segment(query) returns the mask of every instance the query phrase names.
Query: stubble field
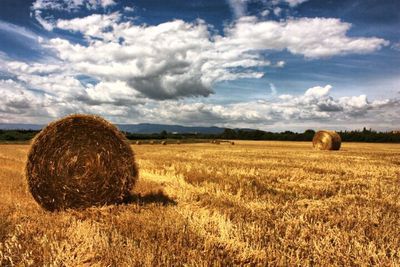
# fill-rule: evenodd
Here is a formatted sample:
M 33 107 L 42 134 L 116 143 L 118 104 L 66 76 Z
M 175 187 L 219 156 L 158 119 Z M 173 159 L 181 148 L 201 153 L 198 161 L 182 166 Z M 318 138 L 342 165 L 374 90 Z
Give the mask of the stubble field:
M 260 266 L 269 265 L 364 266 L 369 265 L 400 266 L 400 145 L 386 144 L 361 144 L 344 143 L 340 151 L 334 152 L 313 151 L 309 142 L 260 142 L 241 141 L 230 144 L 133 145 L 140 171 L 139 180 L 128 203 L 121 205 L 51 213 L 43 211 L 34 201 L 27 190 L 24 178 L 24 167 L 29 145 L 0 145 L 0 266 L 218 266 L 237 265 Z

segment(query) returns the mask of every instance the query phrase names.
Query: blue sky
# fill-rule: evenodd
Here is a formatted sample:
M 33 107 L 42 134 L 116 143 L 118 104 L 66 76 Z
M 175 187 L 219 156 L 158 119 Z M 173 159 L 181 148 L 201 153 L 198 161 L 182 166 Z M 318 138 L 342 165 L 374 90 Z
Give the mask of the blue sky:
M 0 100 L 0 122 L 21 123 L 44 123 L 71 113 L 89 113 L 101 115 L 116 123 L 136 123 L 140 122 L 233 127 L 249 127 L 272 131 L 316 129 L 359 129 L 365 126 L 380 130 L 399 129 L 400 68 L 400 1 L 396 0 L 326 0 L 224 0 L 218 1 L 136 0 L 2 0 L 0 11 L 0 93 L 4 96 Z

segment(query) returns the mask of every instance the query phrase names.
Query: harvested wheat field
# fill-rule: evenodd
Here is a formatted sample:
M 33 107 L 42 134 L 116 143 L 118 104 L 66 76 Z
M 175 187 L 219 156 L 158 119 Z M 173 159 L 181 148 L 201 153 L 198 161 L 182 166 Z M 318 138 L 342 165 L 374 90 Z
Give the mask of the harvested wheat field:
M 124 204 L 78 210 L 47 212 L 37 204 L 27 189 L 24 172 L 29 145 L 0 145 L 0 266 L 6 266 L 180 266 L 273 265 L 289 265 L 364 266 L 369 265 L 400 266 L 400 145 L 388 144 L 361 144 L 343 143 L 340 151 L 320 151 L 312 149 L 312 144 L 307 142 L 253 142 L 236 141 L 234 146 L 216 146 L 212 144 L 149 145 L 133 146 L 139 168 L 139 178 L 133 191 L 134 195 Z

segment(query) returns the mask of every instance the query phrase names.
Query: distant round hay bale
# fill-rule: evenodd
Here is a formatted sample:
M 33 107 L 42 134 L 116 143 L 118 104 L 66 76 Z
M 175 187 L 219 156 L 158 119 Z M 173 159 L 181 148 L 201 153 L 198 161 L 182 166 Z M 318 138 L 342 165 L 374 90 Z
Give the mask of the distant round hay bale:
M 167 145 L 167 142 L 166 141 L 162 141 L 161 144 L 163 145 Z
M 313 140 L 313 146 L 315 149 L 324 150 L 339 150 L 341 146 L 341 138 L 339 134 L 337 132 L 333 131 L 321 130 L 323 131 L 319 131 L 314 135 Z
M 182 143 L 178 140 L 178 141 L 175 143 L 179 145 L 180 144 Z
M 230 145 L 235 145 L 235 142 L 233 141 L 229 142 L 232 144 Z
M 138 171 L 135 164 L 133 152 L 125 137 L 115 126 L 98 116 L 79 115 L 71 115 L 51 123 L 40 132 L 34 139 L 28 155 L 26 170 L 26 176 L 30 192 L 36 201 L 44 208 L 51 211 L 56 210 L 63 210 L 69 208 L 84 208 L 122 202 L 128 195 L 137 179 Z
M 150 144 L 154 145 L 155 144 L 155 140 L 154 142 L 153 140 L 149 142 Z
M 136 141 L 136 145 L 141 145 L 141 142 L 140 141 Z

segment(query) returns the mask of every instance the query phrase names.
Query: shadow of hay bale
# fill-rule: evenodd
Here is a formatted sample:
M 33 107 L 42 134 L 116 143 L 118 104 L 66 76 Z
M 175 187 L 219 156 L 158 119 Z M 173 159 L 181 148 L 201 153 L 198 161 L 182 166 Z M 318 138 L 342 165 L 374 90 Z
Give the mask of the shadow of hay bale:
M 162 190 L 160 190 L 156 192 L 152 192 L 142 195 L 141 193 L 128 195 L 124 200 L 122 204 L 130 204 L 135 203 L 142 206 L 144 205 L 153 204 L 160 204 L 164 206 L 168 206 L 170 205 L 174 206 L 177 205 L 177 202 L 164 193 Z

